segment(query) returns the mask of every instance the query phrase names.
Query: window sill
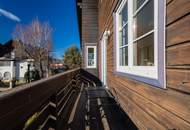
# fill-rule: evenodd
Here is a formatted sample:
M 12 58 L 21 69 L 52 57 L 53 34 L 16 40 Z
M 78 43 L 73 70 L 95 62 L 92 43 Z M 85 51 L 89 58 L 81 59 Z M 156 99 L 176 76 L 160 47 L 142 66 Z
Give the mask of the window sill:
M 86 69 L 97 69 L 97 67 L 86 67 Z
M 115 71 L 113 74 L 116 76 L 121 76 L 126 77 L 133 80 L 138 81 L 151 85 L 151 86 L 163 89 L 167 89 L 166 88 L 165 81 L 164 83 L 162 78 L 162 80 L 150 78 L 149 77 L 145 77 L 137 75 L 131 74 L 124 72 L 119 71 Z

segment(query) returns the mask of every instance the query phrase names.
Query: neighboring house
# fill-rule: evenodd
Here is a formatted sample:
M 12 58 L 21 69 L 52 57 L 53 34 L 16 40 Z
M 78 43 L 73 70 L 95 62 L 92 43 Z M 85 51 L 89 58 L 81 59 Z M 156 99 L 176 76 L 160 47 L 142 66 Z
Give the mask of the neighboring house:
M 10 82 L 13 78 L 14 76 L 15 78 L 15 73 L 14 60 L 10 59 L 2 58 L 0 60 L 0 80 L 6 82 Z
M 24 51 L 17 46 L 20 46 L 18 42 L 11 40 L 9 42 L 5 43 L 6 44 L 0 46 L 0 80 L 4 82 L 9 82 L 13 80 L 14 79 L 21 81 L 25 80 L 24 79 L 24 76 L 27 71 L 28 71 L 28 66 L 30 63 L 30 70 L 34 69 L 33 64 L 33 60 L 27 59 L 28 58 L 24 55 Z
M 24 76 L 25 74 L 28 70 L 28 64 L 30 64 L 30 70 L 33 70 L 34 69 L 32 60 L 28 59 L 20 60 L 10 59 L 0 58 L 0 80 L 5 82 L 9 82 L 14 79 L 15 79 L 22 82 L 24 81 Z
M 15 69 L 15 75 L 16 79 L 20 81 L 21 82 L 25 82 L 26 79 L 24 79 L 25 75 L 25 73 L 28 71 L 29 68 L 30 70 L 31 71 L 35 69 L 34 66 L 34 60 L 32 59 L 22 59 L 24 60 L 15 61 L 16 64 Z M 28 65 L 30 65 L 30 66 L 28 69 Z
M 109 90 L 114 90 L 113 92 L 118 98 L 119 103 L 123 109 L 129 116 L 139 129 L 149 129 L 153 130 L 172 129 L 190 130 L 190 124 L 190 47 L 190 1 L 188 0 L 77 0 L 78 10 L 78 15 L 80 30 L 82 53 L 84 58 L 83 67 L 88 70 L 98 70 L 98 76 Z M 96 71 L 89 71 L 91 72 L 96 75 Z

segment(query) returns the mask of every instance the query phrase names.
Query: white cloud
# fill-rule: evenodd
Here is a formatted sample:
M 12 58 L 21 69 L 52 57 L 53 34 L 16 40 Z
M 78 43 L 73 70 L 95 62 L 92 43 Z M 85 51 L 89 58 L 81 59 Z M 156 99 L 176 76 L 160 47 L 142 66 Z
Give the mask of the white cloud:
M 14 21 L 19 22 L 21 21 L 20 18 L 16 16 L 10 12 L 4 10 L 0 8 L 0 17 L 1 15 L 6 17 Z

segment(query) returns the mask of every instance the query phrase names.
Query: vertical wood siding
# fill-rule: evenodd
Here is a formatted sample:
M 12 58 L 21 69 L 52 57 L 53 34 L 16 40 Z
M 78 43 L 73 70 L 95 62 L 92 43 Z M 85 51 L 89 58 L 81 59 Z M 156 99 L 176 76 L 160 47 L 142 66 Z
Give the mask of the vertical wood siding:
M 87 55 L 85 51 L 85 46 L 90 45 L 96 43 L 97 45 L 98 39 L 98 7 L 98 0 L 79 0 L 77 1 L 82 3 L 81 20 L 81 45 L 83 53 L 83 68 L 87 67 L 86 66 L 85 64 L 87 61 L 87 57 L 84 56 Z M 95 75 L 97 75 L 97 69 L 88 69 L 86 70 Z
M 98 13 L 97 0 L 82 0 L 82 43 L 95 43 L 97 42 L 98 34 L 98 20 L 97 22 L 98 17 Z
M 171 129 L 190 130 L 190 0 L 167 0 L 167 12 L 166 35 L 166 50 L 167 90 L 163 90 L 125 77 L 114 74 L 114 66 L 115 62 L 114 55 L 114 37 L 113 12 L 119 1 L 119 0 L 99 0 L 99 17 L 99 42 L 106 28 L 111 31 L 111 35 L 109 38 L 107 49 L 107 82 L 109 87 L 115 89 L 119 98 L 122 107 L 134 122 L 140 129 L 149 129 L 154 130 Z M 101 51 L 99 51 L 99 72 L 101 72 Z M 99 50 L 101 50 L 101 45 L 100 41 L 98 45 Z

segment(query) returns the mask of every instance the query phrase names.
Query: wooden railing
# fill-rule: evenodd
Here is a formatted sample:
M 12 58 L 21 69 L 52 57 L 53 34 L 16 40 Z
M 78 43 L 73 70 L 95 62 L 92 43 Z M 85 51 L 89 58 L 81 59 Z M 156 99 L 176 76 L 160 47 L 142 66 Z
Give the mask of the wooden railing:
M 28 130 L 32 129 L 36 130 L 39 129 L 46 130 L 50 128 L 59 129 L 63 123 L 60 123 L 66 118 L 69 113 L 69 105 L 72 106 L 72 100 L 75 100 L 76 95 L 77 91 L 81 84 L 82 74 L 85 75 L 85 73 L 80 69 L 75 69 L 52 77 L 29 84 L 15 88 L 6 92 L 0 93 L 0 130 L 23 130 L 21 129 Z

